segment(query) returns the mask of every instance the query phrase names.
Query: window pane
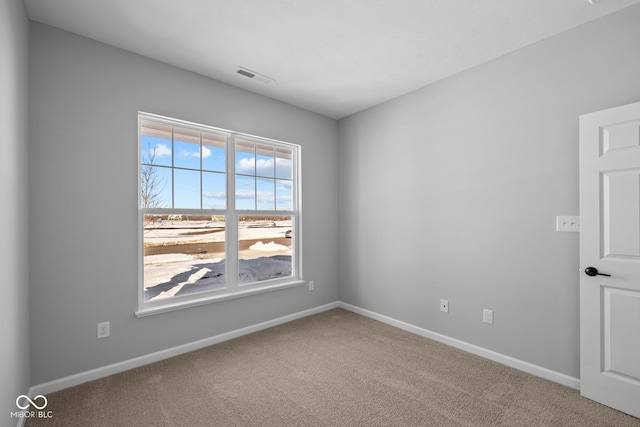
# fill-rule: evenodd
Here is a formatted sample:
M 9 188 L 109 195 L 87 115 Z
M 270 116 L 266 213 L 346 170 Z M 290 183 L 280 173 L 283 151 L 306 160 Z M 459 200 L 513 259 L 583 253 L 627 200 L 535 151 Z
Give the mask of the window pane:
M 140 165 L 140 207 L 145 208 L 172 208 L 172 191 L 171 168 L 146 165 Z
M 293 178 L 292 150 L 279 148 L 276 151 L 276 178 L 291 179 Z
M 202 172 L 202 201 L 204 209 L 226 209 L 226 184 L 225 173 Z
M 146 120 L 140 120 L 140 160 L 142 164 L 172 166 L 172 126 Z
M 293 223 L 291 216 L 241 216 L 238 223 L 239 253 L 239 284 L 244 285 L 251 283 L 272 279 L 292 277 L 292 245 L 291 232 Z
M 257 210 L 275 210 L 275 193 L 274 180 L 265 178 L 256 178 L 257 186 Z
M 212 217 L 180 214 L 168 215 L 151 215 L 147 214 L 143 216 L 144 264 L 144 302 L 171 297 L 226 288 L 225 251 L 225 216 Z
M 174 208 L 184 208 L 197 209 L 201 208 L 200 171 L 195 171 L 178 169 L 174 169 Z
M 255 178 L 251 177 L 243 176 L 236 176 L 236 210 L 256 210 L 255 197 Z
M 200 150 L 200 132 L 194 130 L 175 127 L 174 130 L 174 166 L 177 167 L 195 169 L 200 169 L 200 159 L 201 155 Z
M 255 144 L 251 142 L 240 140 L 236 140 L 235 147 L 236 174 L 251 175 L 255 175 Z
M 256 175 L 259 176 L 274 178 L 275 174 L 275 160 L 274 149 L 269 146 L 256 144 Z
M 293 210 L 292 185 L 292 181 L 282 180 L 276 180 L 276 210 Z
M 224 172 L 226 171 L 226 137 L 221 135 L 212 134 L 204 132 L 202 134 L 202 169 L 211 171 Z

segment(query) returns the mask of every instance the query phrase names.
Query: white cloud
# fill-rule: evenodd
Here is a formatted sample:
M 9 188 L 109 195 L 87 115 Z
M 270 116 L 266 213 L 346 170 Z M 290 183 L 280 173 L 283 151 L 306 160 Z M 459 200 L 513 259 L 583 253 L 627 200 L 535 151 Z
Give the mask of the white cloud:
M 200 156 L 200 152 L 198 151 L 191 151 L 184 148 L 180 150 L 179 155 L 181 157 L 190 157 L 199 158 Z M 207 158 L 211 156 L 212 152 L 211 150 L 206 147 L 202 146 L 202 157 L 206 159 Z
M 292 160 L 288 159 L 278 158 L 276 160 L 276 166 L 279 168 L 284 168 L 288 169 L 291 168 L 292 164 Z
M 255 192 L 252 190 L 236 190 L 236 198 L 239 199 L 253 199 L 255 196 Z
M 291 203 L 293 199 L 290 195 L 284 196 L 281 195 L 277 197 L 277 200 L 276 200 L 279 205 L 284 204 L 289 204 Z
M 264 159 L 259 159 L 256 166 L 258 170 L 268 168 L 273 169 L 274 162 L 273 159 L 266 160 Z
M 237 164 L 236 168 L 237 172 L 253 172 L 255 167 L 255 158 L 241 158 L 237 163 Z
M 172 153 L 171 148 L 169 148 L 166 144 L 160 143 L 162 144 L 157 144 L 155 147 L 150 149 L 150 155 L 154 155 L 157 157 L 166 156 L 170 156 Z
M 180 157 L 199 157 L 199 153 L 197 152 L 193 152 L 185 149 L 181 149 L 178 154 L 179 154 Z
M 272 192 L 267 192 L 262 191 L 258 192 L 257 197 L 258 201 L 264 203 L 273 203 L 274 201 L 274 193 Z
M 274 161 L 273 159 L 260 159 L 256 162 L 256 158 L 242 158 L 237 162 L 236 169 L 239 172 L 249 173 L 253 174 L 255 170 L 259 175 L 273 175 Z
M 202 193 L 202 194 L 204 198 L 216 199 L 220 199 L 224 200 L 226 197 L 224 192 L 218 192 L 206 191 Z

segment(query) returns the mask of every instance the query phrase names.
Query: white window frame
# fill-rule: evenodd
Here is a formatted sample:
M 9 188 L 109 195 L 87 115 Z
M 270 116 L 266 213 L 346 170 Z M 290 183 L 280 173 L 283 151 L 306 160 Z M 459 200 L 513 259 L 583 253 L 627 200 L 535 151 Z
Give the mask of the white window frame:
M 298 286 L 304 284 L 302 269 L 301 232 L 302 228 L 301 201 L 301 149 L 300 145 L 171 118 L 138 111 L 138 271 L 138 309 L 134 315 L 140 317 L 272 291 Z M 141 203 L 141 124 L 142 119 L 183 128 L 226 135 L 226 209 L 142 208 Z M 145 214 L 172 214 L 225 215 L 225 257 L 227 285 L 225 289 L 216 290 L 181 296 L 174 296 L 154 301 L 144 302 L 144 223 L 143 219 Z M 236 174 L 235 143 L 236 138 L 274 147 L 292 150 L 293 159 L 292 178 L 292 210 L 236 210 L 235 205 L 236 194 L 235 189 Z M 268 215 L 292 216 L 292 275 L 285 278 L 272 279 L 244 284 L 239 284 L 238 269 L 239 264 L 238 237 L 238 217 Z

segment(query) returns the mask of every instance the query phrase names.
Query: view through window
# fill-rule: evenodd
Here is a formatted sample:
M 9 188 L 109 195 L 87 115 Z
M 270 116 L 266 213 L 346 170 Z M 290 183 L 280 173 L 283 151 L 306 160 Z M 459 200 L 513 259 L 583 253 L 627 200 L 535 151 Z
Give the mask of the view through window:
M 141 247 L 142 305 L 189 299 L 209 295 L 225 295 L 251 289 L 299 280 L 299 257 L 297 253 L 297 226 L 300 222 L 298 208 L 297 186 L 299 146 L 236 133 L 201 125 L 140 113 L 139 118 L 139 208 L 141 227 Z

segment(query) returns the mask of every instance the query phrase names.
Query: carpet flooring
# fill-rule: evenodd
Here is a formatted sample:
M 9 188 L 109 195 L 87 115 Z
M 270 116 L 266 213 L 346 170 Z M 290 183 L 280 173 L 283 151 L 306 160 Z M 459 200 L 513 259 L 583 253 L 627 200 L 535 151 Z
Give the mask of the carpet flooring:
M 356 314 L 342 309 L 334 309 L 189 353 L 47 395 L 52 419 L 28 419 L 27 426 L 293 426 L 614 426 L 640 426 L 640 420 L 581 397 L 577 391 Z

